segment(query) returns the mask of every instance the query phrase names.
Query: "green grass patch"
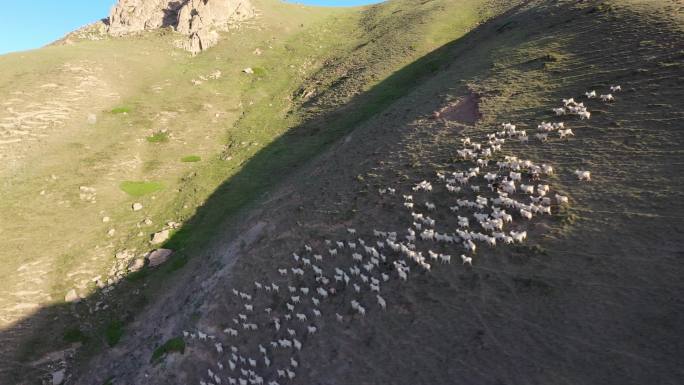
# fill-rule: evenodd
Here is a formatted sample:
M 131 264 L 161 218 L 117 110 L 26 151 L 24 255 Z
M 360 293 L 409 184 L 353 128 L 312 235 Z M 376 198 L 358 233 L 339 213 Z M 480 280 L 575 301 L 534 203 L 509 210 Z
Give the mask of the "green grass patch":
M 191 155 L 181 158 L 181 162 L 189 163 L 202 161 L 201 160 L 201 157 L 196 155 Z
M 168 142 L 169 140 L 169 134 L 166 132 L 158 132 L 146 138 L 147 141 L 151 143 L 161 143 Z
M 115 114 L 126 114 L 131 112 L 131 108 L 126 106 L 119 106 L 121 107 L 117 107 L 111 110 L 110 113 Z
M 115 320 L 110 322 L 107 326 L 105 330 L 105 337 L 107 344 L 111 347 L 115 346 L 120 340 L 124 332 L 123 324 L 120 320 Z
M 88 339 L 88 338 L 78 327 L 74 327 L 69 329 L 65 331 L 63 338 L 65 342 L 73 343 L 80 342 L 85 343 Z
M 180 337 L 176 337 L 169 340 L 161 346 L 156 349 L 153 353 L 150 362 L 152 363 L 156 363 L 160 361 L 165 355 L 171 353 L 176 352 L 184 354 L 185 348 L 185 344 L 184 340 Z
M 169 263 L 167 268 L 169 272 L 175 271 L 185 266 L 189 260 L 189 258 L 186 254 L 181 256 L 177 256 L 172 259 Z
M 260 67 L 252 67 L 252 69 L 254 73 L 254 75 L 260 77 L 264 77 L 267 75 L 267 71 L 264 68 Z
M 560 206 L 558 211 L 557 216 L 560 220 L 561 224 L 564 226 L 571 226 L 575 224 L 579 220 L 579 216 L 577 215 L 570 209 L 565 205 Z
M 130 282 L 139 282 L 145 279 L 149 274 L 149 270 L 145 268 L 138 271 L 134 272 L 131 273 L 126 276 L 126 280 Z
M 590 8 L 588 12 L 589 14 L 598 12 L 599 13 L 608 13 L 613 11 L 613 6 L 610 4 L 604 3 L 602 3 L 594 7 Z
M 163 184 L 159 182 L 130 181 L 124 181 L 119 186 L 121 190 L 132 196 L 137 197 L 143 196 L 147 194 L 153 193 L 161 190 L 164 188 Z
M 152 173 L 160 168 L 163 164 L 159 159 L 153 159 L 144 162 L 142 168 L 143 172 L 147 174 Z

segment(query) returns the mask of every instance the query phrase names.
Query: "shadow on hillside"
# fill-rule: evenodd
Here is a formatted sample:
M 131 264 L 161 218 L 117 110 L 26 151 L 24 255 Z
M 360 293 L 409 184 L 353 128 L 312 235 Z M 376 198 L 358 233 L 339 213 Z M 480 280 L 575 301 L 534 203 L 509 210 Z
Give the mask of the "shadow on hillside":
M 75 304 L 62 304 L 43 308 L 0 333 L 3 350 L 0 354 L 0 384 L 36 383 L 36 378 L 50 374 L 51 370 L 43 369 L 44 363 L 60 360 L 60 355 L 51 355 L 51 360 L 36 361 L 49 353 L 80 344 L 82 357 L 87 357 L 115 344 L 125 331 L 125 327 L 150 300 L 145 295 L 145 290 L 163 287 L 171 276 L 192 268 L 192 264 L 201 258 L 191 259 L 190 255 L 202 255 L 202 247 L 225 230 L 230 218 L 240 211 L 248 209 L 266 193 L 301 166 L 348 133 L 357 125 L 380 113 L 392 103 L 409 92 L 422 82 L 447 67 L 453 58 L 464 54 L 489 35 L 505 33 L 510 27 L 506 19 L 518 10 L 518 6 L 498 17 L 478 26 L 464 36 L 433 51 L 399 70 L 366 92 L 355 96 L 352 100 L 332 111 L 320 114 L 300 125 L 292 128 L 249 159 L 238 173 L 220 185 L 197 211 L 164 246 L 176 250 L 170 260 L 157 269 L 145 268 L 139 272 L 131 274 L 114 287 L 106 298 L 125 298 L 125 303 L 109 303 L 109 308 L 90 315 L 90 309 L 105 298 L 101 290 Z M 539 10 L 525 10 L 529 17 Z M 130 295 L 136 290 L 142 294 Z M 442 102 L 435 99 L 435 106 Z M 188 268 L 182 269 L 189 262 Z

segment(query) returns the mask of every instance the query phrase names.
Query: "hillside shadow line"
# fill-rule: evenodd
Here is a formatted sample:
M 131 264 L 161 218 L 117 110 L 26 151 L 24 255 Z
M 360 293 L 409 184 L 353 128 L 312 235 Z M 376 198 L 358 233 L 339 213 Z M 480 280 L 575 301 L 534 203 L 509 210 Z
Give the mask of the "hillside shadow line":
M 217 239 L 239 214 L 254 208 L 263 197 L 303 165 L 325 151 L 359 125 L 381 113 L 394 102 L 415 89 L 418 85 L 449 67 L 452 59 L 465 54 L 490 35 L 503 33 L 509 28 L 506 19 L 523 7 L 523 3 L 486 22 L 479 24 L 463 36 L 441 46 L 398 70 L 371 88 L 330 111 L 321 113 L 290 129 L 260 150 L 245 162 L 237 173 L 222 183 L 170 239 L 161 247 L 173 249 L 174 253 L 167 262 L 156 268 L 145 267 L 140 271 L 129 274 L 105 293 L 100 288 L 77 303 L 64 303 L 43 307 L 0 332 L 0 342 L 4 347 L 0 354 L 0 385 L 32 384 L 34 380 L 51 373 L 35 360 L 60 349 L 78 348 L 81 363 L 117 342 L 126 331 L 126 327 L 155 296 L 144 293 L 155 293 L 173 284 L 170 278 L 176 274 L 191 273 L 193 264 L 202 262 L 206 245 Z M 113 298 L 126 298 L 125 305 L 114 303 L 107 309 L 90 316 L 90 310 L 106 297 Z M 472 74 L 490 69 L 468 70 Z M 444 101 L 436 100 L 435 107 Z M 529 13 L 541 11 L 524 10 Z

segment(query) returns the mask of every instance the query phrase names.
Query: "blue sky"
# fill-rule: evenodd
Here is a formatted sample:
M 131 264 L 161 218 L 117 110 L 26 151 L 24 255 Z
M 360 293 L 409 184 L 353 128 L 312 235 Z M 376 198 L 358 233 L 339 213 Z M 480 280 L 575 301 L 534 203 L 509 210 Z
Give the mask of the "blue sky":
M 0 54 L 37 48 L 56 40 L 79 27 L 107 16 L 116 0 L 16 0 L 12 1 L 2 1 L 2 12 L 0 12 Z M 380 2 L 377 0 L 302 0 L 293 2 L 326 6 L 353 6 Z

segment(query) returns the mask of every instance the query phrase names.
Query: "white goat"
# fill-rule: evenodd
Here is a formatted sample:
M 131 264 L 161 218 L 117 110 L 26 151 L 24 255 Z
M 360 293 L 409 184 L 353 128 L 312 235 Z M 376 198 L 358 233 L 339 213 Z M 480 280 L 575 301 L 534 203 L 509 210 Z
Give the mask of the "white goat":
M 584 181 L 590 181 L 591 179 L 591 175 L 590 171 L 587 171 L 575 170 L 575 174 L 578 178 L 579 180 Z
M 558 130 L 559 135 L 561 139 L 565 138 L 568 136 L 574 136 L 574 134 L 572 130 L 568 128 L 569 129 L 562 130 Z
M 379 295 L 376 295 L 376 296 L 378 303 L 383 310 L 387 309 L 386 308 L 386 302 L 384 298 Z

